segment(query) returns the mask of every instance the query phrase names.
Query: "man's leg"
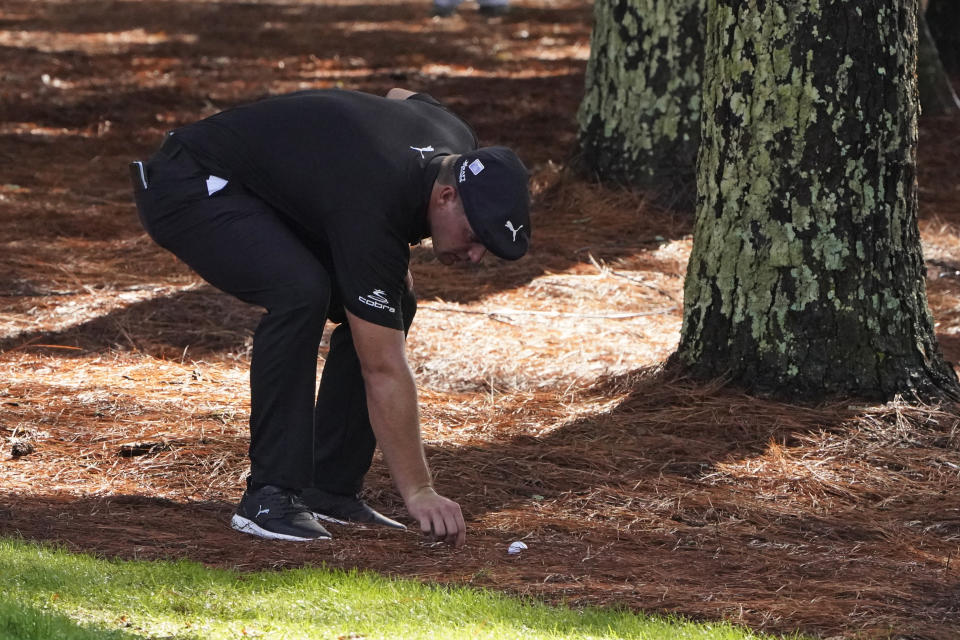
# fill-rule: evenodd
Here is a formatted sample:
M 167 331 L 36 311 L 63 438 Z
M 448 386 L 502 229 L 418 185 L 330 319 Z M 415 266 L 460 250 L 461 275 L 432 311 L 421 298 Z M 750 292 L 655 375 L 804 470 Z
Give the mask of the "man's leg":
M 142 221 L 152 237 L 216 287 L 267 310 L 255 332 L 251 368 L 251 488 L 273 487 L 257 497 L 254 513 L 262 511 L 261 519 L 283 517 L 264 526 L 283 531 L 250 531 L 258 535 L 288 539 L 313 539 L 329 536 L 306 509 L 294 504 L 295 496 L 288 490 L 304 486 L 312 480 L 313 415 L 317 352 L 331 290 L 329 277 L 324 268 L 271 207 L 235 184 L 208 196 L 205 173 L 181 148 L 162 158 L 163 151 L 146 165 L 143 184 L 137 184 L 137 201 Z
M 303 491 L 304 500 L 318 512 L 342 519 L 376 523 L 394 526 L 399 524 L 382 517 L 356 498 L 363 486 L 363 479 L 370 467 L 376 443 L 368 415 L 362 371 L 353 343 L 349 325 L 345 320 L 332 333 L 329 353 L 323 369 L 317 400 L 315 418 L 314 478 L 311 487 Z M 416 299 L 412 291 L 406 291 L 401 302 L 405 332 L 409 331 L 416 311 Z M 344 497 L 345 501 L 338 501 L 337 496 Z
M 354 494 L 362 489 L 364 477 L 370 466 L 376 445 L 376 441 L 370 424 L 360 363 L 355 350 L 349 325 L 345 320 L 332 332 L 329 352 L 323 370 L 318 394 L 314 421 L 315 435 L 314 478 L 311 486 L 335 493 Z M 408 332 L 416 312 L 416 299 L 412 292 L 405 291 L 401 304 L 405 332 Z
M 331 284 L 325 269 L 269 206 L 248 194 L 218 196 L 186 213 L 195 215 L 189 232 L 167 241 L 166 246 L 212 285 L 245 301 L 267 309 L 254 333 L 250 375 L 251 395 L 250 430 L 251 484 L 269 484 L 285 487 L 307 486 L 313 479 L 313 419 L 318 349 L 326 316 Z
M 352 495 L 361 491 L 364 476 L 370 467 L 376 442 L 369 420 L 361 368 L 352 340 L 352 334 L 348 323 L 344 321 L 331 333 L 329 354 L 323 367 L 314 417 L 314 476 L 309 486 L 337 494 Z

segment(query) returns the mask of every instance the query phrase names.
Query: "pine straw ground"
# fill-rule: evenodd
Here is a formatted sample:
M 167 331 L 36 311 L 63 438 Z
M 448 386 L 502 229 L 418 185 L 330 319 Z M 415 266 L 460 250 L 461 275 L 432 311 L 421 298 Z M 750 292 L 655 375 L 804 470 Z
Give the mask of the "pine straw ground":
M 681 315 L 683 273 L 691 245 L 689 217 L 649 206 L 642 196 L 595 185 L 566 171 L 589 36 L 590 5 L 584 2 L 517 1 L 511 17 L 487 23 L 469 9 L 449 23 L 425 19 L 423 4 L 292 3 L 12 1 L 0 10 L 3 74 L 0 298 L 0 532 L 115 557 L 189 559 L 247 570 L 304 565 L 356 567 L 443 583 L 464 583 L 579 605 L 598 604 L 734 621 L 769 631 L 800 630 L 825 637 L 957 638 L 960 633 L 960 421 L 956 406 L 874 405 L 851 399 L 815 406 L 774 402 L 716 384 L 696 384 L 659 366 L 676 346 Z M 246 470 L 247 368 L 250 336 L 259 313 L 209 288 L 146 239 L 136 224 L 125 181 L 125 162 L 152 149 L 163 129 L 227 104 L 302 84 L 384 90 L 394 84 L 428 88 L 476 121 L 482 140 L 516 145 L 535 171 L 535 251 L 523 262 L 445 269 L 431 259 L 428 247 L 415 249 L 413 268 L 422 302 L 408 348 L 420 384 L 424 433 L 439 488 L 462 503 L 470 528 L 469 546 L 459 551 L 429 544 L 413 532 L 335 529 L 333 542 L 299 545 L 270 543 L 241 536 L 226 526 Z M 921 137 L 921 198 L 929 293 L 943 350 L 952 362 L 960 358 L 960 139 L 955 121 L 926 120 Z M 378 460 L 369 478 L 368 498 L 392 515 L 403 511 Z M 506 555 L 506 544 L 521 538 L 530 548 L 517 556 Z

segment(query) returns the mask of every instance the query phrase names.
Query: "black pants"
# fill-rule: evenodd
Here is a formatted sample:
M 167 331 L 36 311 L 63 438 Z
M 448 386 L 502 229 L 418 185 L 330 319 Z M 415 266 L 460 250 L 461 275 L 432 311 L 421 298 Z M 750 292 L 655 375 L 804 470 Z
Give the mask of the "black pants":
M 361 369 L 332 274 L 322 265 L 308 238 L 285 220 L 282 214 L 233 181 L 211 194 L 221 184 L 209 180 L 210 172 L 202 167 L 172 138 L 168 138 L 159 152 L 143 165 L 131 164 L 136 202 L 142 225 L 157 243 L 172 252 L 212 285 L 244 301 L 267 309 L 254 334 L 250 379 L 251 391 L 250 482 L 296 488 L 313 487 L 344 494 L 360 491 L 377 442 L 370 426 Z M 318 349 L 326 319 L 341 323 L 334 331 L 318 392 L 315 397 Z M 410 327 L 417 304 L 412 292 L 407 291 L 402 302 L 405 331 Z

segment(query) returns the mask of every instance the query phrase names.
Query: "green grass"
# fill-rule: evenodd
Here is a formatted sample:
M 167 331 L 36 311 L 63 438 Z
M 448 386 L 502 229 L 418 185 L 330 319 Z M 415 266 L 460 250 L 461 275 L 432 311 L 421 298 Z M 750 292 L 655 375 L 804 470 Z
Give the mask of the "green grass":
M 387 579 L 371 573 L 302 569 L 248 573 L 208 568 L 190 561 L 162 562 L 106 560 L 16 540 L 0 539 L 0 637 L 4 640 L 122 640 L 136 638 L 216 639 L 225 638 L 318 639 L 358 638 L 501 639 L 633 638 L 647 640 L 671 639 L 742 640 L 763 638 L 747 630 L 723 624 L 700 624 L 599 609 L 576 610 L 549 606 L 476 589 L 425 586 L 417 582 Z

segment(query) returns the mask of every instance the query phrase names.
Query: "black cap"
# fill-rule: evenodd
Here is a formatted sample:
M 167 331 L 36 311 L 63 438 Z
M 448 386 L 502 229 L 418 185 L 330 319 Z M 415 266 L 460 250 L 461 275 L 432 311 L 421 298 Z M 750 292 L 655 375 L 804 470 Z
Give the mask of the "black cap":
M 529 209 L 528 171 L 514 152 L 504 147 L 486 147 L 462 154 L 456 165 L 456 184 L 470 227 L 483 245 L 496 256 L 510 260 L 520 259 L 529 249 L 531 231 Z

